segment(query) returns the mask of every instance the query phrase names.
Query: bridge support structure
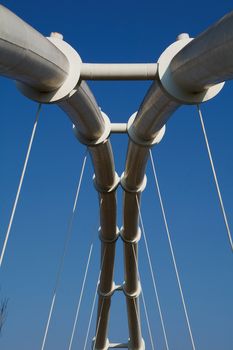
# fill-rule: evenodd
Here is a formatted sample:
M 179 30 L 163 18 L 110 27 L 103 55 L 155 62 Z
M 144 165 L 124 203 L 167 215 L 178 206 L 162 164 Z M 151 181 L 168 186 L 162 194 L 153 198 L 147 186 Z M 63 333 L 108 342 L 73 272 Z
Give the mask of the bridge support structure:
M 157 63 L 133 64 L 101 64 L 83 63 L 79 55 L 69 44 L 64 41 L 61 35 L 55 34 L 48 38 L 44 37 L 30 26 L 4 7 L 0 5 L 0 74 L 16 81 L 21 92 L 29 98 L 42 103 L 56 103 L 71 119 L 75 135 L 80 142 L 88 147 L 94 169 L 94 185 L 98 193 L 100 212 L 100 224 L 99 235 L 101 242 L 101 272 L 98 291 L 99 297 L 97 316 L 96 336 L 93 342 L 94 350 L 106 350 L 112 348 L 127 348 L 131 350 L 145 350 L 141 329 L 139 299 L 141 288 L 138 271 L 138 243 L 140 239 L 139 216 L 139 206 L 142 192 L 146 185 L 145 171 L 150 149 L 161 140 L 165 132 L 165 124 L 178 107 L 184 104 L 199 104 L 216 96 L 222 89 L 225 81 L 233 78 L 233 11 L 227 15 L 193 40 L 186 34 L 180 35 L 177 41 L 169 46 L 161 55 Z M 137 112 L 129 119 L 128 123 L 111 123 L 110 119 L 102 112 L 85 80 L 152 80 L 152 84 Z M 129 342 L 112 344 L 108 340 L 108 322 L 112 295 L 116 291 L 123 291 L 126 297 L 129 331 Z M 120 179 L 116 172 L 110 138 L 111 133 L 128 133 L 129 140 L 124 173 Z M 120 235 L 124 243 L 125 280 L 122 286 L 116 286 L 114 282 L 115 243 Z M 123 189 L 123 226 L 120 231 L 117 226 L 117 211 L 116 190 L 120 183 Z

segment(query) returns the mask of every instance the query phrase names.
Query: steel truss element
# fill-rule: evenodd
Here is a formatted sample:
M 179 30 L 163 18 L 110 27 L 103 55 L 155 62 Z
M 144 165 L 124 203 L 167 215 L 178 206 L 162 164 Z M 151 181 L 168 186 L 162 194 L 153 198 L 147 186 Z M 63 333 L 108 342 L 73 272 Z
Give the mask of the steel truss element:
M 182 104 L 198 104 L 214 97 L 222 88 L 225 80 L 233 79 L 233 11 L 195 39 L 191 39 L 186 35 L 179 35 L 178 40 L 163 52 L 157 63 L 147 64 L 92 64 L 82 63 L 80 56 L 70 45 L 63 41 L 61 35 L 54 34 L 47 39 L 4 7 L 0 5 L 0 74 L 17 81 L 19 90 L 29 98 L 42 103 L 56 103 L 70 118 L 74 126 L 74 132 L 79 141 L 87 146 L 90 153 L 94 169 L 94 184 L 99 196 L 100 218 L 99 236 L 101 241 L 102 256 L 100 281 L 98 290 L 99 298 L 97 317 L 98 329 L 94 343 L 95 350 L 105 350 L 111 348 L 127 348 L 133 350 L 144 350 L 145 346 L 141 333 L 140 314 L 138 299 L 141 291 L 137 270 L 138 256 L 138 244 L 140 237 L 138 204 L 141 198 L 141 194 L 146 185 L 145 171 L 150 149 L 162 139 L 165 131 L 165 124 L 174 111 Z M 138 111 L 129 119 L 128 124 L 112 124 L 107 116 L 100 110 L 94 97 L 84 79 L 103 80 L 154 80 Z M 129 331 L 129 342 L 112 344 L 108 340 L 108 322 L 112 295 L 116 291 L 123 291 L 126 297 Z M 115 171 L 114 158 L 109 137 L 111 133 L 128 132 L 129 140 L 124 174 L 119 179 Z M 119 236 L 124 240 L 125 281 L 122 286 L 116 286 L 113 279 L 116 241 Z M 123 228 L 119 231 L 117 227 L 116 208 L 116 192 L 119 182 L 123 189 Z M 103 261 L 103 251 L 106 256 Z

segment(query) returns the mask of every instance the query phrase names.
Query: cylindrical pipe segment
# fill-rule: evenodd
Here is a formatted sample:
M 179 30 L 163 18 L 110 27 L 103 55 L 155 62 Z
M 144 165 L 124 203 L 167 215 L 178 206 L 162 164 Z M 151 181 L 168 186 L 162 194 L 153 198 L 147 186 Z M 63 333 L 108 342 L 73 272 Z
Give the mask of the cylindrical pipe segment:
M 109 139 L 98 145 L 89 147 L 89 150 L 92 160 L 95 171 L 95 183 L 97 190 L 104 192 L 110 191 L 115 185 L 117 180 L 115 170 L 114 163 L 114 159 L 111 144 Z
M 127 308 L 128 318 L 129 334 L 130 338 L 129 343 L 129 350 L 143 350 L 145 349 L 144 344 L 142 337 L 140 321 L 140 313 L 139 302 L 139 298 L 127 298 Z
M 123 64 L 100 64 L 86 63 L 82 63 L 81 68 L 81 74 L 80 72 L 81 79 L 88 80 L 152 80 L 156 79 L 157 75 L 157 63 L 150 63 L 152 64 L 145 63 L 133 64 L 135 63 Z
M 93 340 L 93 346 L 94 344 L 93 350 L 107 350 L 108 348 L 108 337 L 107 339 L 108 331 L 108 327 L 110 311 L 111 303 L 111 298 L 107 297 L 104 297 L 100 295 L 99 297 L 98 304 L 97 316 L 96 329 L 96 334 L 94 339 Z
M 66 113 L 67 113 L 73 123 L 77 129 L 84 143 L 88 144 L 96 140 L 101 137 L 104 132 L 105 128 L 105 122 L 97 103 L 93 95 L 86 82 L 83 81 L 77 85 L 77 86 L 70 94 L 67 99 L 60 101 L 57 105 Z
M 114 265 L 115 255 L 115 241 L 117 237 L 116 212 L 116 196 L 115 192 L 116 182 L 116 177 L 113 154 L 111 144 L 107 138 L 102 140 L 102 136 L 106 133 L 106 122 L 99 108 L 95 99 L 87 85 L 83 80 L 70 94 L 68 98 L 57 104 L 68 114 L 76 128 L 76 135 L 80 141 L 87 145 L 92 161 L 95 175 L 94 180 L 95 187 L 99 195 L 100 215 L 100 229 L 99 233 L 101 241 L 101 272 L 98 292 L 99 294 L 99 306 L 103 300 L 102 317 L 100 314 L 101 309 L 98 307 L 97 318 L 97 322 L 98 332 L 94 341 L 96 349 L 106 350 L 109 314 L 111 302 L 111 294 L 113 286 Z
M 193 40 L 176 54 L 170 64 L 169 69 L 169 73 L 174 81 L 180 88 L 192 93 L 200 92 L 215 84 L 233 78 L 233 12 L 225 17 L 197 38 Z M 180 105 L 181 103 L 167 91 L 162 85 L 160 81 L 155 81 L 150 88 L 144 99 L 134 120 L 129 133 L 131 138 L 129 142 L 124 179 L 124 181 L 131 190 L 136 189 L 141 185 L 145 172 L 146 164 L 148 159 L 149 149 L 153 145 L 153 141 L 169 118 Z M 128 193 L 124 194 L 124 229 L 128 218 L 128 213 L 132 210 Z M 130 225 L 134 230 L 138 221 L 138 213 L 136 208 L 134 208 L 134 217 L 129 220 L 133 220 Z
M 215 84 L 228 80 L 233 79 L 233 12 L 230 12 L 188 44 L 173 58 L 170 64 L 170 71 L 175 83 L 185 90 L 193 93 L 202 91 L 210 87 Z
M 104 249 L 107 244 L 109 244 L 106 249 L 106 260 L 103 264 L 100 284 L 99 289 L 101 295 L 101 287 L 104 293 L 110 292 L 113 284 L 113 274 L 115 250 L 115 242 L 109 243 L 103 242 L 111 239 L 117 235 L 116 220 L 116 202 L 115 193 L 107 193 L 114 190 L 116 183 L 116 177 L 111 145 L 107 138 L 111 130 L 110 126 L 106 127 L 107 119 L 104 118 L 90 90 L 85 82 L 81 82 L 68 94 L 67 98 L 58 104 L 68 115 L 77 129 L 79 139 L 89 147 L 95 171 L 95 183 L 100 193 L 101 227 L 101 231 Z M 0 48 L 1 52 L 0 63 L 0 74 L 19 81 L 33 88 L 39 92 L 49 92 L 58 89 L 66 79 L 70 70 L 69 64 L 65 55 L 47 39 L 40 34 L 4 7 L 0 5 Z M 104 327 L 101 326 L 99 334 L 101 339 L 106 338 L 109 308 L 105 307 L 105 320 Z M 111 219 L 108 218 L 111 210 Z
M 0 5 L 0 53 L 0 75 L 2 75 L 24 83 L 41 92 L 49 92 L 57 89 L 62 85 L 69 73 L 69 63 L 65 55 L 54 45 L 46 38 L 2 5 Z
M 134 350 L 139 349 L 143 349 L 143 341 L 141 331 L 140 317 L 139 302 L 138 302 L 141 289 L 138 271 L 138 242 L 140 239 L 140 231 L 138 223 L 138 208 L 140 201 L 141 190 L 137 192 L 132 192 L 124 191 L 123 196 L 123 226 L 121 234 L 124 242 L 124 273 L 125 277 L 124 286 L 128 315 L 128 323 L 130 338 L 129 348 Z M 132 189 L 133 184 L 129 182 L 127 183 Z M 125 181 L 123 185 L 126 185 Z
M 133 136 L 139 140 L 140 140 L 140 144 L 147 143 L 148 145 L 153 142 L 158 133 L 166 123 L 169 118 L 176 110 L 181 104 L 170 97 L 164 90 L 161 86 L 160 82 L 156 81 L 151 85 L 145 97 L 140 106 L 134 121 L 131 127 Z M 140 163 L 143 162 L 143 155 L 141 156 L 139 155 L 138 163 L 140 168 Z M 131 148 L 134 146 L 128 145 L 128 151 L 132 158 Z M 134 152 L 139 152 L 136 146 Z
M 134 143 L 134 142 L 130 141 L 128 144 L 127 157 L 125 166 L 124 177 L 123 176 L 125 186 L 130 192 L 130 190 L 134 191 L 142 186 L 145 176 L 145 170 L 148 158 L 149 152 L 149 147 L 143 147 Z M 126 207 L 130 207 L 130 205 Z M 129 193 L 130 194 L 128 191 L 127 194 Z
M 101 241 L 101 271 L 98 291 L 99 295 L 99 306 L 97 314 L 97 323 L 98 331 L 94 343 L 96 343 L 95 349 L 100 349 L 105 350 L 107 342 L 108 324 L 111 300 L 114 284 L 114 272 L 115 250 L 117 236 L 116 215 L 116 194 L 114 189 L 112 192 L 99 192 L 100 208 L 100 231 L 99 233 Z

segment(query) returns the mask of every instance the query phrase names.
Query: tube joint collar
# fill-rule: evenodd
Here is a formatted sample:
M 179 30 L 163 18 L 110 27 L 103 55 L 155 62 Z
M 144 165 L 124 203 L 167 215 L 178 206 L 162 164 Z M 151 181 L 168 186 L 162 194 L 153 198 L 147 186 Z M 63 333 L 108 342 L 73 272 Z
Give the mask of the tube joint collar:
M 110 291 L 106 292 L 101 291 L 100 289 L 100 285 L 99 284 L 98 291 L 98 295 L 104 298 L 111 298 L 115 292 L 120 291 L 124 290 L 122 289 L 124 288 L 120 285 L 116 285 L 114 281 L 112 284 L 112 287 Z
M 124 235 L 124 228 L 123 226 L 120 230 L 120 236 L 124 243 L 129 244 L 136 244 L 140 241 L 141 237 L 141 230 L 139 226 L 138 229 L 136 236 L 132 239 L 127 239 Z
M 98 230 L 99 236 L 99 240 L 100 238 L 101 242 L 108 244 L 110 244 L 114 243 L 118 240 L 120 233 L 120 231 L 118 227 L 116 225 L 115 237 L 112 239 L 108 239 L 103 237 L 102 232 L 102 230 L 100 226 Z
M 127 127 L 128 134 L 131 140 L 136 144 L 140 146 L 149 147 L 151 147 L 155 145 L 156 144 L 160 143 L 165 133 L 166 128 L 165 124 L 157 133 L 156 136 L 149 140 L 145 140 L 138 136 L 136 132 L 135 133 L 134 121 L 136 117 L 138 112 L 136 112 L 129 118 L 128 122 Z
M 42 103 L 56 103 L 62 100 L 67 98 L 72 90 L 74 89 L 78 82 L 80 78 L 81 66 L 81 59 L 79 55 L 69 44 L 62 40 L 62 37 L 56 36 L 46 38 L 50 41 L 66 56 L 69 62 L 70 68 L 68 75 L 66 79 L 60 87 L 54 91 L 50 92 L 44 92 L 38 91 L 27 85 L 23 83 L 19 82 L 16 83 L 17 88 L 19 89 L 21 93 L 30 99 Z
M 172 44 L 163 52 L 158 61 L 158 70 L 159 80 L 161 85 L 163 89 L 169 96 L 173 100 L 179 103 L 184 104 L 198 104 L 209 100 L 216 96 L 220 92 L 223 87 L 225 83 L 220 83 L 212 86 L 204 91 L 192 93 L 193 92 L 186 91 L 179 86 L 173 78 L 170 69 L 170 64 L 172 60 L 178 52 L 190 42 L 194 39 L 193 38 L 181 37 L 181 39 L 177 41 Z
M 128 292 L 126 289 L 126 282 L 123 283 L 122 289 L 126 297 L 130 299 L 134 299 L 139 297 L 141 293 L 142 290 L 140 281 L 138 281 L 138 287 L 136 291 L 132 292 Z
M 126 182 L 125 177 L 125 173 L 123 172 L 120 179 L 120 183 L 122 187 L 125 192 L 134 193 L 139 193 L 143 192 L 146 187 L 147 183 L 147 177 L 145 174 L 142 183 L 138 186 L 134 188 L 131 188 Z
M 117 173 L 115 171 L 115 176 L 114 181 L 112 185 L 108 187 L 103 187 L 101 186 L 97 183 L 95 173 L 93 176 L 93 181 L 95 188 L 98 191 L 96 192 L 105 193 L 109 193 L 114 192 L 117 188 L 120 182 L 120 179 Z
M 87 138 L 81 133 L 80 133 L 78 129 L 74 124 L 73 127 L 73 131 L 77 139 L 83 144 L 87 146 L 92 147 L 97 146 L 104 143 L 108 138 L 110 136 L 111 130 L 111 124 L 110 120 L 107 115 L 103 112 L 101 111 L 102 116 L 104 120 L 104 124 L 105 126 L 104 131 L 100 137 L 96 139 L 91 140 Z

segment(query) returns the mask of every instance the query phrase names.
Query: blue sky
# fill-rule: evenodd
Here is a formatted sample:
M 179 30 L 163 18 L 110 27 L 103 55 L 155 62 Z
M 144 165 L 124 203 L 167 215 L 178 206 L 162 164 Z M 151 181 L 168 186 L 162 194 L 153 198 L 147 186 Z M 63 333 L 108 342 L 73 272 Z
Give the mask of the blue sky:
M 184 106 L 177 111 L 169 121 L 164 139 L 153 151 L 173 242 L 189 312 L 197 350 L 233 350 L 232 318 L 233 314 L 233 300 L 232 255 L 220 209 L 196 108 L 195 106 Z M 29 350 L 40 349 L 59 260 L 63 247 L 67 224 L 72 209 L 74 196 L 85 150 L 73 136 L 71 123 L 65 114 L 55 106 L 43 106 L 35 140 L 0 277 L 1 296 L 9 298 L 8 318 L 0 342 L 0 348 L 4 350 Z M 53 30 L 62 33 L 65 40 L 77 50 L 84 62 L 155 62 L 166 47 L 174 41 L 179 33 L 187 32 L 194 37 L 225 14 L 231 11 L 230 2 L 197 1 L 188 3 L 183 1 L 170 2 L 140 1 L 97 2 L 93 1 L 44 1 L 34 2 L 22 0 L 2 3 L 47 37 Z M 94 250 L 73 348 L 82 350 L 98 274 L 99 245 L 97 231 L 99 225 L 97 196 L 92 183 L 93 168 L 88 158 L 74 223 L 72 241 L 68 252 L 46 349 L 65 350 L 68 345 L 90 244 L 94 239 Z M 12 81 L 1 77 L 0 150 L 1 175 L 0 188 L 0 243 L 2 244 L 19 179 L 33 123 L 37 105 L 20 94 Z M 181 304 L 150 164 L 147 170 L 148 184 L 143 194 L 142 212 L 156 276 L 170 349 L 189 350 L 191 345 Z M 230 226 L 233 227 L 233 137 L 232 105 L 233 83 L 227 82 L 224 88 L 216 98 L 202 106 L 203 113 Z M 89 82 L 100 106 L 113 122 L 125 122 L 138 108 L 149 86 L 150 82 Z M 140 271 L 156 349 L 161 350 L 165 347 L 146 256 L 143 239 L 140 244 Z M 110 340 L 115 341 L 127 341 L 128 333 L 124 296 L 118 294 L 113 297 L 110 324 Z M 118 174 L 123 173 L 128 137 L 112 135 L 112 141 Z M 123 280 L 122 243 L 118 240 L 115 281 L 120 284 Z M 142 328 L 147 350 L 151 349 L 144 314 L 142 307 Z M 122 225 L 121 206 L 123 193 L 119 190 L 118 226 Z M 93 320 L 89 340 L 89 349 L 94 332 L 95 320 Z

